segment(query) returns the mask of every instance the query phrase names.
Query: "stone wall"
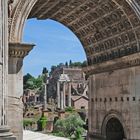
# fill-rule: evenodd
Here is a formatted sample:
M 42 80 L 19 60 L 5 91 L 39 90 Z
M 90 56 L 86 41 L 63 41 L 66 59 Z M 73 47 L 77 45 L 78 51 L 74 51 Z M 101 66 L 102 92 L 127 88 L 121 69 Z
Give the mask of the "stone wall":
M 99 135 L 105 136 L 106 130 L 106 124 L 109 119 L 113 117 L 117 118 L 122 124 L 124 128 L 125 135 L 127 139 L 140 139 L 140 66 L 139 66 L 137 67 L 136 67 L 125 69 L 107 72 L 94 75 L 90 76 L 89 89 L 90 96 L 89 111 L 89 117 L 90 115 L 89 122 L 90 126 L 89 127 L 89 132 L 90 134 Z

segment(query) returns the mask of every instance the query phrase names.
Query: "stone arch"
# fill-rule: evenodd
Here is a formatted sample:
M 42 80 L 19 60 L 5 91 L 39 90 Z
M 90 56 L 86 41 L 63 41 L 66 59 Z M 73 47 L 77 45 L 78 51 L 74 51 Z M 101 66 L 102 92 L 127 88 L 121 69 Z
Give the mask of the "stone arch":
M 114 118 L 115 119 L 119 121 L 123 128 L 124 132 L 125 139 L 126 138 L 130 137 L 129 136 L 129 133 L 126 128 L 126 126 L 124 122 L 124 120 L 121 114 L 122 113 L 117 112 L 119 111 L 112 110 L 108 112 L 108 113 L 104 118 L 101 129 L 101 134 L 106 137 L 106 127 L 109 121 L 110 120 Z
M 38 0 L 32 0 L 28 1 L 24 0 L 19 0 L 19 3 L 18 1 L 16 8 L 15 6 L 15 11 L 13 11 L 12 15 L 13 15 L 10 27 L 9 36 L 9 42 L 21 42 L 22 37 L 22 33 L 25 22 L 26 21 L 29 14 L 31 10 L 34 5 Z
M 103 72 L 110 71 L 117 69 L 125 68 L 133 66 L 140 65 L 139 53 L 140 49 L 140 5 L 139 0 L 85 0 L 59 0 L 61 1 L 55 0 L 53 1 L 49 0 L 43 1 L 45 0 L 14 0 L 18 2 L 13 9 L 12 16 L 10 20 L 9 31 L 9 43 L 18 43 L 18 51 L 20 52 L 24 51 L 20 48 L 23 48 L 27 55 L 29 51 L 26 47 L 22 47 L 26 44 L 21 44 L 22 40 L 22 35 L 23 29 L 25 22 L 28 18 L 40 18 L 45 19 L 50 18 L 56 20 L 65 25 L 75 33 L 82 43 L 86 53 L 88 61 L 89 66 L 86 70 L 89 75 Z M 108 121 L 113 117 L 117 118 L 123 126 L 125 132 L 126 138 L 128 134 L 121 114 L 115 111 L 110 111 L 104 119 L 102 127 L 102 134 L 105 134 L 105 127 Z M 42 10 L 41 13 L 43 15 L 34 14 L 34 11 L 40 7 L 46 6 L 48 7 L 44 9 L 50 8 L 51 11 L 46 14 Z M 15 86 L 11 86 L 12 88 L 15 87 L 14 93 L 18 93 L 17 88 L 18 84 Z M 106 61 L 110 61 L 110 63 L 102 63 Z M 11 85 L 15 83 L 11 79 Z M 15 50 L 14 54 L 17 54 L 17 50 Z M 63 7 L 61 2 L 65 3 Z M 111 61 L 112 59 L 116 59 L 116 61 Z M 123 59 L 117 59 L 121 57 Z M 12 97 L 14 95 L 11 93 Z M 49 3 L 52 2 L 52 5 Z M 53 6 L 53 2 L 55 3 Z M 66 4 L 70 4 L 69 6 Z M 30 48 L 32 47 L 30 44 Z M 122 57 L 127 56 L 124 58 Z M 14 66 L 15 64 L 11 65 Z
M 83 45 L 86 53 L 89 65 L 91 65 L 114 59 L 118 57 L 122 57 L 125 55 L 130 55 L 131 52 L 127 51 L 128 43 L 132 44 L 131 47 L 135 44 L 138 52 L 140 49 L 139 44 L 140 34 L 137 29 L 140 25 L 139 19 L 140 15 L 140 9 L 137 1 L 123 0 L 122 1 L 118 0 L 114 0 L 108 1 L 109 0 L 101 1 L 86 1 L 80 0 L 71 2 L 66 0 L 64 1 L 60 1 L 61 4 L 57 3 L 57 13 L 52 7 L 51 12 L 49 11 L 47 16 L 43 12 L 41 13 L 45 15 L 38 16 L 37 13 L 35 15 L 33 14 L 35 9 L 38 8 L 36 5 L 43 7 L 43 0 L 32 0 L 28 1 L 24 0 L 19 0 L 13 12 L 12 20 L 10 28 L 9 39 L 10 42 L 22 42 L 22 34 L 25 21 L 29 18 L 40 18 L 44 19 L 51 18 L 65 25 L 75 33 Z M 47 0 L 45 6 L 50 4 Z M 128 36 L 128 40 L 125 39 L 125 36 Z M 63 6 L 61 2 L 65 3 L 63 9 Z M 119 54 L 114 56 L 114 53 L 118 53 Z M 69 8 L 66 3 L 70 4 Z M 67 10 L 65 9 L 65 5 L 67 6 Z M 69 11 L 68 15 L 65 14 Z M 71 10 L 72 7 L 76 7 Z M 95 11 L 90 9 L 96 9 Z M 79 16 L 83 14 L 85 16 Z M 106 59 L 105 56 L 109 56 Z M 134 20 L 137 21 L 138 22 L 134 22 Z M 120 49 L 123 47 L 125 49 Z M 72 22 L 76 20 L 76 22 Z M 121 34 L 121 36 L 117 35 Z M 74 12 L 75 9 L 75 14 Z

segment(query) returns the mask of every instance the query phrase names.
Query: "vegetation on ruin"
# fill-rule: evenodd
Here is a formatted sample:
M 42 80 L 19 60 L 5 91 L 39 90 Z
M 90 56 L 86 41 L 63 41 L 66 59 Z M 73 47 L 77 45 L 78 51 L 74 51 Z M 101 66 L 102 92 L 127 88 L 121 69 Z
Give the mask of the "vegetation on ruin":
M 23 119 L 23 126 L 24 128 L 28 126 L 30 126 L 35 123 L 35 121 L 31 119 Z
M 41 88 L 41 87 L 43 83 L 43 78 L 40 76 L 39 76 L 36 78 L 31 75 L 29 73 L 27 74 L 23 77 L 24 89 L 32 89 L 30 90 Z
M 46 115 L 45 117 L 43 113 L 40 119 L 39 119 L 37 123 L 38 123 L 38 129 L 39 131 L 43 131 L 46 127 L 47 122 L 47 118 Z
M 71 113 L 75 112 L 75 109 L 72 107 L 66 107 L 65 110 L 65 112 L 70 112 Z
M 58 119 L 55 124 L 54 135 L 59 136 L 66 137 L 72 139 L 79 140 L 83 140 L 82 136 L 85 130 L 83 128 L 84 122 L 80 117 L 78 114 L 74 113 L 70 114 L 67 118 L 62 119 Z

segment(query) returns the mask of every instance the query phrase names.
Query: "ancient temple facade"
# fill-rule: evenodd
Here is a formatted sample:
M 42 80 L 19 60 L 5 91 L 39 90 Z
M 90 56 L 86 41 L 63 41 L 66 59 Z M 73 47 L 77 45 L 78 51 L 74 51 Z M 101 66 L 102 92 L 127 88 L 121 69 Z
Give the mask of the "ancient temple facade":
M 77 96 L 81 97 L 82 96 L 86 96 L 87 99 L 88 97 L 87 93 L 88 87 L 87 80 L 85 78 L 85 74 L 82 69 L 83 68 L 77 67 L 72 67 L 63 65 L 61 66 L 57 66 L 51 73 L 49 78 L 48 91 L 48 95 L 49 99 L 50 97 L 54 99 L 56 104 L 57 104 L 57 108 L 63 110 L 67 107 L 71 107 L 71 106 L 75 107 L 72 104 L 72 100 L 73 96 Z
M 53 19 L 65 25 L 75 33 L 81 42 L 87 56 L 88 66 L 83 70 L 85 71 L 89 81 L 89 121 L 88 140 L 100 140 L 104 139 L 111 140 L 140 140 L 140 86 L 140 29 L 140 0 L 70 0 L 56 0 L 52 1 L 46 0 L 0 0 L 0 139 L 16 139 L 11 134 L 15 135 L 17 140 L 22 140 L 22 103 L 20 99 L 22 92 L 23 85 L 22 82 L 22 63 L 24 58 L 34 46 L 33 44 L 24 44 L 22 41 L 22 34 L 26 20 L 31 18 L 44 19 Z
M 85 75 L 81 68 L 62 68 L 62 73 L 59 73 L 59 78 L 57 80 L 57 107 L 61 109 L 62 110 L 66 108 L 67 107 L 74 107 L 76 110 L 76 105 L 75 107 L 73 103 L 72 105 L 72 99 L 77 96 L 79 97 L 84 96 L 87 98 L 88 98 L 87 92 L 88 88 L 87 81 L 85 78 Z M 84 101 L 87 101 L 86 104 L 88 104 L 88 101 L 87 100 Z M 79 103 L 82 104 L 82 103 L 83 102 Z

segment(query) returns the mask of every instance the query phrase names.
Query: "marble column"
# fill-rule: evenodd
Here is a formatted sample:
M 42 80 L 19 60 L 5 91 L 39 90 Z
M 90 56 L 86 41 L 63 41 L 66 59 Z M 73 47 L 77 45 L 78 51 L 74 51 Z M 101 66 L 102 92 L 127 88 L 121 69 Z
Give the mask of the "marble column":
M 63 91 L 60 91 L 60 96 L 61 100 L 60 105 L 60 109 L 63 110 L 64 109 L 64 105 L 63 101 L 64 103 Z
M 44 83 L 44 110 L 47 110 L 47 85 L 48 84 Z
M 61 82 L 57 81 L 57 107 L 60 108 L 60 83 Z
M 23 91 L 23 73 L 22 75 L 23 60 L 26 55 L 28 55 L 29 51 L 32 50 L 32 49 L 34 45 L 30 44 L 11 43 L 9 45 L 9 56 L 8 79 L 8 114 L 9 118 L 8 120 L 8 124 L 11 128 L 11 133 L 12 131 L 17 138 L 17 140 L 22 140 L 23 138 L 23 117 L 23 105 L 22 101 Z
M 7 99 L 8 93 L 8 9 L 8 0 L 0 0 L 0 140 L 14 140 L 16 139 L 12 134 L 10 131 L 10 128 L 8 126 L 7 121 L 9 118 L 8 114 L 7 116 L 8 103 Z
M 68 106 L 71 107 L 71 82 L 69 82 L 69 86 L 68 99 Z
M 67 83 L 63 82 L 63 108 L 67 107 L 66 106 L 66 86 L 65 88 L 66 84 Z

